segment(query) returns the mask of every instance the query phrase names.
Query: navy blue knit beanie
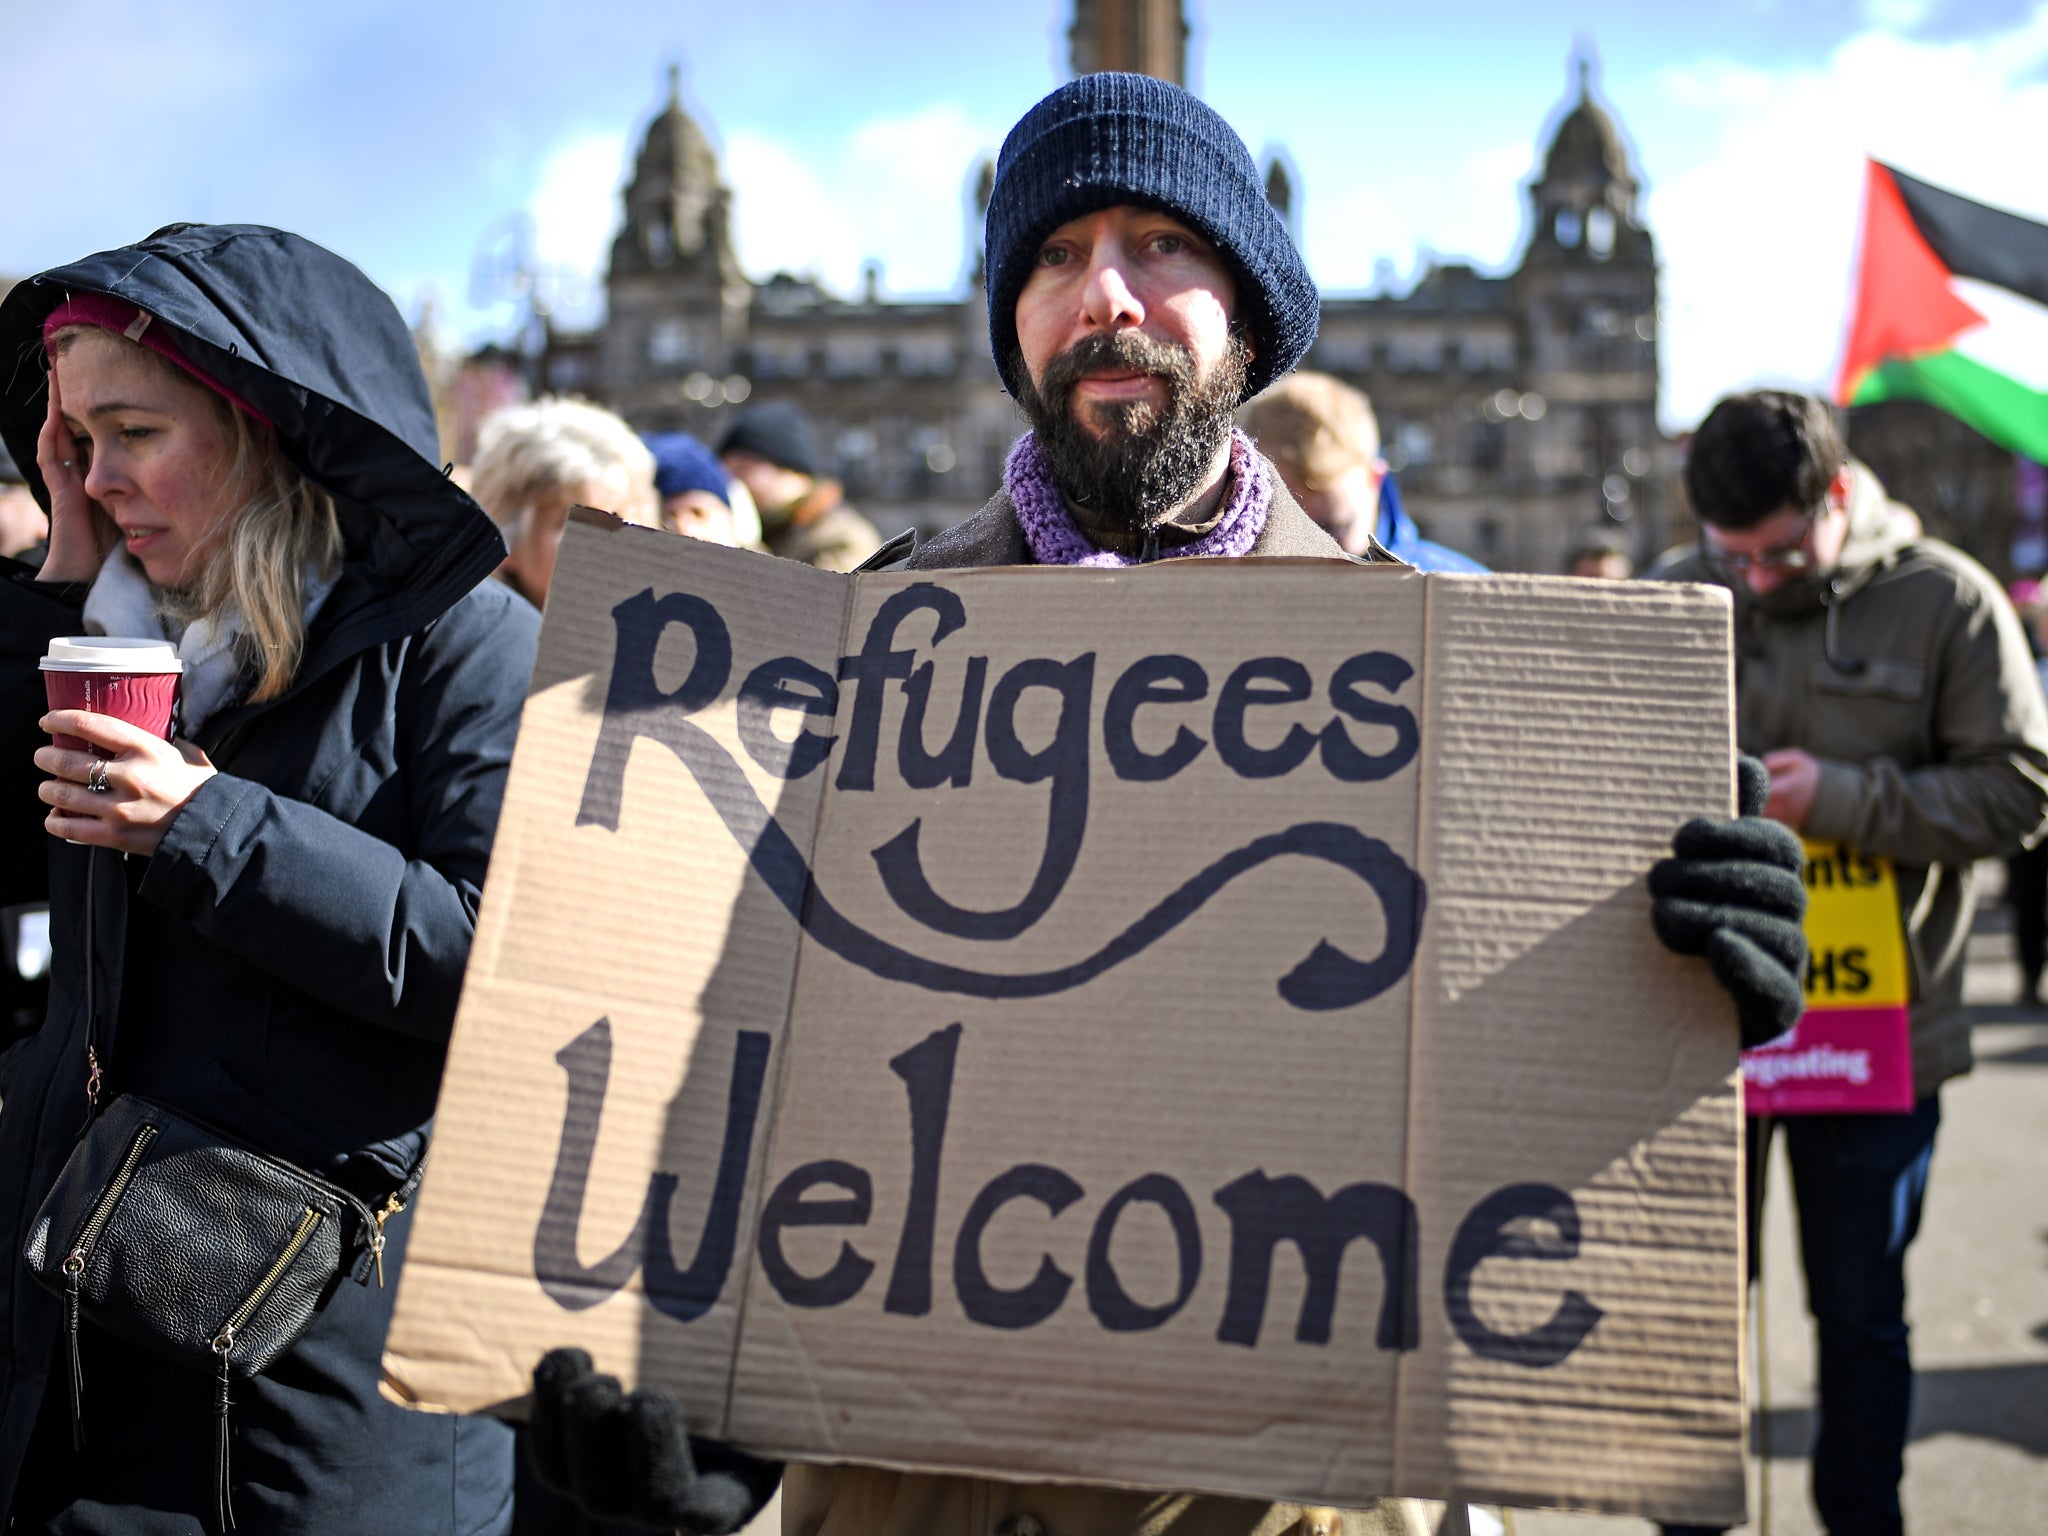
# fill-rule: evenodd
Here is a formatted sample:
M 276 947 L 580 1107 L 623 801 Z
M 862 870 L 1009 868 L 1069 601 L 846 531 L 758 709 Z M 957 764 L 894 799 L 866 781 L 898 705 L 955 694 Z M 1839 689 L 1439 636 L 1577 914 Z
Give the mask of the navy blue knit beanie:
M 1254 162 L 1243 141 L 1219 114 L 1184 89 L 1146 75 L 1107 72 L 1087 75 L 1062 86 L 1033 107 L 1010 132 L 1001 151 L 986 217 L 986 264 L 991 342 L 997 366 L 1013 396 L 1019 384 L 1009 373 L 1017 345 L 1015 306 L 1043 240 L 1062 223 L 1104 208 L 1129 203 L 1163 209 L 1208 239 L 1236 269 L 1239 313 L 1255 341 L 1245 399 L 1294 367 L 1314 342 L 1319 320 L 1319 295 L 1280 218 L 1269 204 Z

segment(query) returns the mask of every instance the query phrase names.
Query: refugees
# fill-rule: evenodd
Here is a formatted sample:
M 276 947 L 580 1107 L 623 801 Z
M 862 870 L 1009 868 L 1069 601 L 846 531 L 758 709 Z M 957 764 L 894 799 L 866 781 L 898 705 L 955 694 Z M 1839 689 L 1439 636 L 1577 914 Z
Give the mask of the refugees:
M 1973 864 L 2034 839 L 2048 813 L 2048 714 L 2019 621 L 1991 575 L 1956 549 L 1925 536 L 1865 467 L 1847 458 L 1827 404 L 1792 392 L 1764 390 L 1721 400 L 1693 435 L 1684 484 L 1702 526 L 1699 548 L 1659 569 L 1669 579 L 1719 582 L 1735 595 L 1738 732 L 1743 751 L 1762 754 L 1771 778 L 1766 813 L 1801 834 L 1893 860 L 1911 975 L 1911 1062 L 1916 1105 L 1909 1115 L 1811 1115 L 1784 1119 L 1809 1297 L 1818 1335 L 1819 1416 L 1813 1455 L 1813 1497 L 1825 1527 L 1839 1536 L 1880 1536 L 1903 1529 L 1898 1491 L 1912 1390 L 1905 1305 L 1905 1254 L 1919 1223 L 1944 1082 L 1971 1069 L 1969 1021 L 1962 1004 L 1964 950 L 1974 910 Z M 1759 1200 L 1773 1121 L 1750 1123 L 1750 1188 Z
M 505 551 L 491 519 L 441 473 L 429 391 L 399 312 L 357 269 L 298 236 L 255 226 L 178 225 L 16 285 L 0 308 L 0 352 L 49 364 L 15 370 L 0 397 L 0 431 L 52 518 L 44 567 L 0 564 L 0 756 L 41 769 L 40 802 L 7 800 L 4 901 L 31 884 L 51 902 L 56 959 L 47 1022 L 1 1057 L 0 1504 L 10 1531 L 320 1533 L 492 1533 L 509 1519 L 511 1433 L 500 1423 L 410 1414 L 379 1397 L 379 1361 L 411 1222 L 398 1203 L 422 1159 L 538 628 L 538 615 L 490 577 Z M 366 1232 L 303 1334 L 267 1370 L 217 1391 L 213 1371 L 173 1362 L 66 1310 L 22 1261 L 29 1226 L 82 1130 L 132 1094 L 208 1128 L 203 1135 L 297 1165 L 384 1212 L 379 1285 Z M 54 636 L 116 636 L 174 645 L 183 665 L 174 742 L 104 713 L 47 710 L 37 664 Z M 219 1328 L 170 1287 L 155 1301 L 158 1331 Z M 163 1233 L 166 1244 L 219 1256 L 233 1244 L 204 1228 Z M 142 1209 L 124 1254 L 146 1270 L 150 1212 Z M 224 1191 L 223 1225 L 241 1208 L 238 1187 Z M 225 1376 L 233 1329 L 213 1337 Z
M 534 606 L 544 607 L 569 510 L 578 504 L 606 511 L 643 527 L 661 525 L 653 456 L 632 429 L 615 414 L 581 400 L 547 396 L 495 412 L 481 425 L 472 476 L 475 498 L 503 529 L 508 551 L 499 575 Z
M 907 570 L 1036 565 L 1112 567 L 1183 557 L 1298 556 L 1343 561 L 1346 551 L 1305 513 L 1232 414 L 1304 356 L 1315 336 L 1320 298 L 1264 190 L 1248 149 L 1224 120 L 1185 90 L 1146 76 L 1100 72 L 1065 85 L 1030 110 L 1004 143 L 986 215 L 987 288 L 993 357 L 1032 429 L 1011 450 L 1002 488 L 981 511 L 909 556 Z M 1175 1532 L 1265 1536 L 1316 1529 L 1353 1536 L 1430 1531 L 1443 1508 L 1398 1498 L 1342 1513 L 1262 1500 L 918 1474 L 863 1466 L 790 1466 L 784 1481 L 784 1530 L 798 1536 L 907 1536 L 960 1531 L 1106 1536 Z M 655 1390 L 625 1394 L 579 1350 L 546 1355 L 536 1372 L 532 1437 L 539 1470 L 598 1513 L 702 1532 L 734 1530 L 774 1485 L 774 1467 L 679 1430 L 675 1401 Z M 1802 897 L 1795 841 L 1755 817 L 1689 824 L 1651 882 L 1658 930 L 1674 948 L 1705 954 L 1737 1003 L 1745 1040 L 1769 1039 L 1798 1016 Z M 1368 543 L 1361 564 L 1389 559 Z M 1761 805 L 1760 769 L 1746 797 Z
M 1379 424 L 1366 395 L 1328 374 L 1297 370 L 1254 399 L 1244 411 L 1245 427 L 1303 510 L 1350 554 L 1365 555 L 1375 541 L 1395 558 L 1423 570 L 1462 573 L 1485 572 L 1485 566 L 1442 545 L 1426 540 L 1401 503 L 1398 488 L 1382 455 Z
M 690 433 L 673 432 L 648 435 L 644 440 L 654 459 L 654 484 L 660 501 L 661 524 L 670 531 L 729 547 L 761 548 L 761 530 L 758 513 L 744 484 L 735 480 L 708 446 Z
M 821 476 L 819 454 L 809 419 L 794 405 L 775 401 L 742 411 L 721 437 L 717 451 L 734 480 L 746 487 L 762 521 L 769 553 L 824 569 L 851 572 L 881 549 L 880 535 L 868 520 L 845 502 L 839 481 Z

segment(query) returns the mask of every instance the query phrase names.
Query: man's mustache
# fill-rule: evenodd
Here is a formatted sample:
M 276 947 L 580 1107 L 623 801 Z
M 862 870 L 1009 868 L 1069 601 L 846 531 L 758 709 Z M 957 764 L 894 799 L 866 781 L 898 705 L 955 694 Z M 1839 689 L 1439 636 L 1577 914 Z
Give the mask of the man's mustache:
M 1197 373 L 1192 351 L 1170 342 L 1156 339 L 1135 330 L 1093 332 L 1053 358 L 1047 365 L 1039 387 L 1042 396 L 1057 407 L 1063 407 L 1073 387 L 1083 378 L 1100 372 L 1132 372 L 1159 376 L 1168 386 L 1169 394 L 1192 386 Z

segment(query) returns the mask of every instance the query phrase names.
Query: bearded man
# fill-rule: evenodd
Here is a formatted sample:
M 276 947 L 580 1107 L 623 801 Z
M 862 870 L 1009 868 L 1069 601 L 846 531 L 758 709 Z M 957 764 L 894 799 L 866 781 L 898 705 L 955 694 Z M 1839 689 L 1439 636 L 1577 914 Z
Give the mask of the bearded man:
M 1293 556 L 1391 561 L 1372 541 L 1354 558 L 1307 516 L 1232 417 L 1239 404 L 1296 365 L 1315 338 L 1320 299 L 1239 138 L 1217 113 L 1180 88 L 1145 76 L 1102 73 L 1071 81 L 1031 109 L 1005 141 L 987 214 L 987 278 L 991 342 L 999 370 L 1032 428 L 1011 451 L 1002 490 L 980 511 L 909 556 L 909 570 L 1024 564 L 1114 566 L 1189 556 Z M 1463 1508 L 1393 1497 L 1345 1511 L 1258 1499 L 932 1475 L 861 1466 L 791 1464 L 784 1478 L 783 1531 L 796 1536 L 1421 1536 L 1466 1529 Z M 653 1389 L 624 1393 L 579 1350 L 555 1350 L 536 1369 L 532 1442 L 540 1473 L 595 1512 L 704 1533 L 733 1531 L 774 1485 L 775 1467 L 680 1430 L 675 1401 Z M 1754 818 L 1689 824 L 1656 915 L 1668 943 L 1711 959 L 1754 1039 L 1781 1033 L 1798 1015 L 1802 958 L 1798 843 Z M 1761 807 L 1761 765 L 1755 767 L 1752 799 Z
M 1120 565 L 1183 555 L 1345 557 L 1342 549 L 1300 510 L 1271 466 L 1231 423 L 1236 406 L 1294 367 L 1313 341 L 1319 315 L 1319 293 L 1265 194 L 1248 151 L 1225 120 L 1184 91 L 1141 75 L 1084 76 L 1041 102 L 1014 128 L 1003 149 L 987 217 L 987 288 L 991 342 L 1000 373 L 1032 429 L 1011 452 L 1002 489 L 978 514 L 919 549 L 906 563 L 912 570 L 1022 564 Z M 1390 558 L 1374 544 L 1362 558 Z

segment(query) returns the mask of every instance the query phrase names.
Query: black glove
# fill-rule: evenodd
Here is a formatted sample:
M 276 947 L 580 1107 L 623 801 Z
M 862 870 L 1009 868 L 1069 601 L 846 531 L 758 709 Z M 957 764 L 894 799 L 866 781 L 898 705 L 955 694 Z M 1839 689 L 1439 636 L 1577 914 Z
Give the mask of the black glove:
M 674 1398 L 651 1388 L 624 1394 L 616 1377 L 595 1373 L 591 1357 L 579 1348 L 552 1349 L 535 1368 L 533 1408 L 529 1430 L 534 1465 L 546 1483 L 575 1498 L 591 1515 L 700 1536 L 724 1536 L 739 1529 L 768 1503 L 781 1479 L 781 1464 L 753 1458 L 725 1444 L 686 1434 Z
M 1802 843 L 1788 828 L 1761 815 L 1770 789 L 1768 774 L 1761 760 L 1743 755 L 1738 760 L 1740 817 L 1733 820 L 1693 819 L 1673 837 L 1674 857 L 1658 861 L 1648 875 L 1655 931 L 1667 948 L 1684 955 L 1703 955 L 1737 1006 L 1742 1048 L 1749 1049 L 1791 1030 L 1805 1007 L 1803 981 L 1808 951 L 1801 923 L 1806 909 Z

